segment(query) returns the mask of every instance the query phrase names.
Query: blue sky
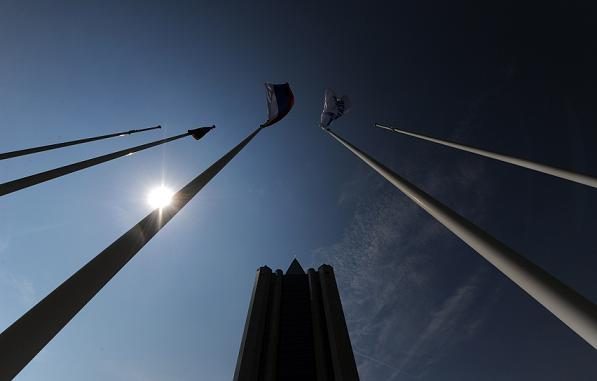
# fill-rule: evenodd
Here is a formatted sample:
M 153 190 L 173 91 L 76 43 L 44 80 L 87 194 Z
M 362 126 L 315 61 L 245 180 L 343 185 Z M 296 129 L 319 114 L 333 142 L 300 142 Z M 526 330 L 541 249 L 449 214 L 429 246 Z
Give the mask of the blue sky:
M 595 10 L 587 4 L 526 6 L 502 1 L 499 5 L 410 3 L 226 2 L 1 2 L 0 7 L 0 151 L 161 124 L 164 129 L 0 162 L 0 182 L 214 123 L 218 127 L 199 142 L 187 138 L 6 196 L 0 202 L 0 325 L 5 328 L 150 211 L 144 198 L 151 187 L 162 182 L 179 189 L 263 122 L 266 116 L 263 82 L 290 82 L 297 105 L 282 122 L 262 132 L 117 275 L 21 373 L 18 380 L 231 380 L 256 269 L 262 265 L 285 269 L 294 256 L 306 267 L 329 263 L 335 267 L 362 380 L 590 380 L 597 372 L 594 350 L 467 247 L 317 128 L 325 86 L 351 96 L 355 109 L 334 124 L 337 131 L 393 169 L 595 301 L 595 192 L 587 188 L 371 128 L 377 121 L 591 174 L 597 174 L 595 93 Z

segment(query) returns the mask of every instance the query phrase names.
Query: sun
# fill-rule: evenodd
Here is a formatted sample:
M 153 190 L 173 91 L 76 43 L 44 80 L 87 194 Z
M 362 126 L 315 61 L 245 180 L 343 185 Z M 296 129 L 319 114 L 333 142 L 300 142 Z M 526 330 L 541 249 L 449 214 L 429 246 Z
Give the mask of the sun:
M 147 197 L 147 201 L 150 206 L 155 209 L 158 208 L 163 208 L 167 206 L 171 203 L 174 192 L 169 188 L 165 186 L 161 185 L 161 186 L 153 188 L 149 193 Z

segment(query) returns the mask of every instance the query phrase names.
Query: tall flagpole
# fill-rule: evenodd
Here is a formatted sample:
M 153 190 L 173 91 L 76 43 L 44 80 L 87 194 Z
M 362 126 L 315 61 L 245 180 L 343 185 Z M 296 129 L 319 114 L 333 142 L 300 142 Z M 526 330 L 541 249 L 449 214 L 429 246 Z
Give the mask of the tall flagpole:
M 175 194 L 171 205 L 162 209 L 157 208 L 110 245 L 0 334 L 0 380 L 9 380 L 16 376 L 52 339 L 141 249 L 147 243 L 214 177 L 264 128 L 260 127 L 247 137 L 203 172 L 192 180 Z
M 128 135 L 132 134 L 161 128 L 161 126 L 159 125 L 154 127 L 124 131 L 111 134 L 75 140 L 59 143 L 41 146 L 9 152 L 0 153 L 0 160 L 3 160 L 45 151 L 66 147 L 68 146 L 82 144 L 104 139 Z
M 414 202 L 432 216 L 536 300 L 593 347 L 597 350 L 597 306 L 572 289 L 483 230 L 455 212 L 365 153 L 329 129 L 325 129 L 330 135 L 401 191 Z
M 550 175 L 591 187 L 597 188 L 597 178 L 587 175 L 581 174 L 535 162 L 484 150 L 469 146 L 410 132 L 376 123 L 377 127 L 405 135 L 428 141 L 445 146 L 476 154 L 482 156 L 525 168 Z
M 202 127 L 197 129 L 189 130 L 185 133 L 156 141 L 133 147 L 71 164 L 25 177 L 0 184 L 0 197 L 53 179 L 78 171 L 100 164 L 150 148 L 189 136 L 194 136 L 197 140 L 215 126 L 210 127 Z

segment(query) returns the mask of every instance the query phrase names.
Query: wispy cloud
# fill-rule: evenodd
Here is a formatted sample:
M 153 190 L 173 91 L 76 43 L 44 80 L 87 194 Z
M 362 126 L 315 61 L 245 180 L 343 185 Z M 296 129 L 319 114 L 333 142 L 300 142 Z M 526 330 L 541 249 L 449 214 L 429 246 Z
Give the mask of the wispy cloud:
M 367 187 L 358 186 L 359 181 L 353 179 L 340 196 L 339 204 L 349 204 L 355 200 L 366 200 L 355 207 L 355 211 L 342 236 L 336 243 L 316 250 L 315 256 L 334 266 L 354 348 L 358 351 L 357 360 L 362 380 L 420 378 L 431 365 L 454 345 L 473 336 L 482 322 L 482 315 L 471 312 L 471 307 L 478 298 L 482 286 L 482 269 L 471 264 L 456 266 L 450 259 L 451 252 L 463 247 L 454 236 L 393 187 L 384 186 L 384 181 L 366 175 L 363 181 L 368 183 L 369 193 L 355 198 L 348 189 L 361 193 L 367 192 Z M 440 164 L 423 179 L 421 187 L 431 194 L 445 195 L 465 206 L 465 213 L 476 218 L 482 214 L 482 205 L 487 189 L 481 184 L 482 164 L 476 163 L 460 167 L 445 168 Z
M 410 347 L 407 352 L 407 355 L 402 358 L 399 365 L 395 371 L 387 380 L 392 380 L 400 374 L 411 362 L 414 358 L 422 352 L 429 355 L 425 363 L 426 367 L 432 364 L 434 360 L 434 355 L 440 352 L 438 347 L 444 347 L 449 340 L 454 340 L 454 332 L 458 331 L 462 340 L 462 335 L 470 335 L 474 333 L 474 330 L 462 330 L 461 328 L 471 324 L 463 320 L 477 295 L 481 271 L 478 270 L 464 282 L 464 284 L 454 290 L 437 311 L 433 312 L 430 320 L 426 326 L 419 335 L 417 339 Z M 477 326 L 480 322 L 477 319 L 473 325 Z M 429 348 L 433 348 L 433 353 L 429 354 Z
M 374 364 L 382 366 L 394 371 L 394 374 L 407 374 L 405 375 L 412 376 L 407 373 L 399 369 L 395 366 L 383 361 L 365 354 L 353 348 L 353 352 L 357 357 L 361 357 L 370 362 Z
M 0 275 L 0 283 L 4 284 L 4 286 L 13 291 L 14 291 L 17 296 L 19 301 L 24 307 L 28 307 L 32 305 L 37 299 L 37 294 L 35 288 L 33 284 L 30 280 L 23 278 L 17 276 L 3 271 Z
M 173 380 L 172 375 L 165 377 L 167 375 L 159 374 L 155 374 L 155 372 L 140 364 L 136 363 L 132 360 L 111 357 L 102 361 L 102 369 L 108 379 L 115 380 L 140 381 L 154 381 L 168 379 Z

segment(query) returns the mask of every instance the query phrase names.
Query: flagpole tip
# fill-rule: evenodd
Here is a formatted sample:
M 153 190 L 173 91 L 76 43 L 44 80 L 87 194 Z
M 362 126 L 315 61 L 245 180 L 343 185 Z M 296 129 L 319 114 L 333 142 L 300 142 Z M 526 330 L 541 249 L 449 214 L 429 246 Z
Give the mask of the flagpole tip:
M 120 135 L 121 136 L 134 134 L 135 133 L 147 131 L 157 129 L 161 129 L 162 127 L 161 125 L 157 125 L 152 127 L 141 129 L 133 129 L 126 132 Z
M 199 140 L 200 139 L 208 133 L 208 132 L 216 127 L 217 126 L 213 125 L 211 126 L 201 127 L 194 129 L 192 129 L 188 130 L 188 134 L 192 136 L 195 140 Z

